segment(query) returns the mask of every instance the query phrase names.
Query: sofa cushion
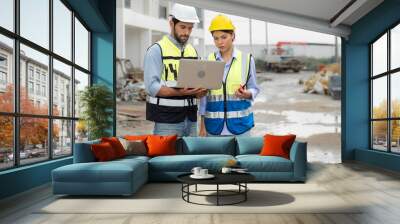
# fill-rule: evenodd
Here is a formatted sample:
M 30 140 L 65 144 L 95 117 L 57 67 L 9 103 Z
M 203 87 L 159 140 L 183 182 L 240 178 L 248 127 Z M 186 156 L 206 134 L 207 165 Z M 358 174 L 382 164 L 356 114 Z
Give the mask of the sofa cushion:
M 132 177 L 134 172 L 142 172 L 148 169 L 144 169 L 145 166 L 147 166 L 146 162 L 139 160 L 131 159 L 130 161 L 124 160 L 118 160 L 106 162 L 79 163 L 67 165 L 56 169 L 52 171 L 53 177 L 53 181 L 64 182 L 127 182 L 132 181 Z M 147 176 L 147 173 L 143 173 L 143 175 Z
M 194 155 L 205 154 L 219 154 L 234 155 L 235 151 L 235 144 L 234 137 L 205 137 L 207 138 L 201 137 L 183 137 L 182 148 L 182 154 Z
M 289 160 L 281 157 L 273 156 L 248 155 L 239 155 L 235 157 L 238 161 L 241 168 L 247 168 L 249 172 L 292 172 L 293 170 L 293 165 L 292 161 Z
M 208 169 L 212 172 L 218 171 L 226 164 L 229 159 L 236 159 L 230 155 L 222 155 L 210 154 L 208 155 L 183 155 L 167 156 L 163 156 L 155 157 L 149 160 L 149 170 L 154 172 L 155 171 L 159 171 L 168 172 L 172 171 L 177 172 L 191 172 L 192 167 L 202 167 Z
M 99 144 L 100 142 L 100 140 L 92 140 L 94 141 L 89 141 L 81 143 L 75 143 L 74 151 L 73 156 L 73 162 L 76 163 L 95 162 L 96 160 L 92 151 L 91 150 L 91 145 L 94 144 Z
M 130 156 L 126 156 L 126 157 L 115 160 L 112 162 L 128 162 L 128 163 L 135 160 L 146 162 L 150 159 L 150 157 L 144 156 L 132 155 L 128 155 Z
M 263 146 L 263 137 L 237 137 L 236 140 L 237 142 L 236 155 L 251 154 L 259 154 Z

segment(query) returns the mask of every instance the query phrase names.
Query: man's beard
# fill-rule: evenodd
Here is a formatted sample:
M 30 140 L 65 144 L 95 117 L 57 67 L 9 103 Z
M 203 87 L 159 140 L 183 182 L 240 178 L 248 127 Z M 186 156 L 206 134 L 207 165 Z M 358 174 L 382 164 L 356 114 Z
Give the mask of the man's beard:
M 177 30 L 174 30 L 174 34 L 175 38 L 179 43 L 183 45 L 188 41 L 189 37 L 190 36 L 178 36 L 178 35 L 176 31 Z

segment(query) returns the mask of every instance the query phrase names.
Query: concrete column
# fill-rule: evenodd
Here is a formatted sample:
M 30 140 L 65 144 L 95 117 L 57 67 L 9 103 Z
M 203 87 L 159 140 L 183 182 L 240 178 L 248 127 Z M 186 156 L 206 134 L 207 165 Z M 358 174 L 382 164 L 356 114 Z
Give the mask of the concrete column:
M 116 11 L 117 9 L 116 18 L 116 57 L 119 58 L 124 58 L 126 57 L 125 46 L 125 35 L 124 8 L 124 1 L 116 1 L 117 5 Z
M 144 57 L 146 52 L 148 48 L 149 47 L 153 44 L 152 37 L 152 30 L 143 30 L 140 34 L 140 41 L 141 45 L 138 49 L 140 52 L 140 68 L 143 68 L 144 66 Z
M 197 46 L 196 47 L 197 52 L 198 50 L 198 54 L 202 59 L 206 59 L 207 55 L 206 56 L 205 42 L 204 38 L 200 38 L 198 39 L 199 41 L 198 40 L 199 45 Z
M 140 63 L 139 59 L 140 55 L 139 53 L 140 47 L 140 39 L 139 35 L 140 29 L 135 28 L 127 26 L 126 25 L 125 40 L 125 47 L 126 55 L 125 55 L 127 59 L 130 59 L 134 67 L 139 67 Z

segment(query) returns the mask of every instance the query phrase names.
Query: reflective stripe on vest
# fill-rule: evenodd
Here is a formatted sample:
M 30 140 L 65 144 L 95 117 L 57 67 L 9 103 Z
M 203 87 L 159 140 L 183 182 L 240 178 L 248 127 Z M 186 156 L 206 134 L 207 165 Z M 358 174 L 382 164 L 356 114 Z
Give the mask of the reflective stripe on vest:
M 230 111 L 226 113 L 226 115 L 227 119 L 232 118 L 240 118 L 248 116 L 253 112 L 249 109 L 245 109 L 247 110 L 235 111 Z M 226 112 L 217 111 L 219 112 L 214 112 L 206 111 L 206 115 L 204 115 L 208 118 L 215 119 L 224 119 L 225 113 Z
M 208 102 L 214 102 L 223 101 L 224 99 L 224 95 L 207 95 L 206 97 Z M 227 94 L 226 96 L 226 100 L 229 101 L 238 101 L 243 100 L 237 97 L 233 94 L 234 95 Z
M 251 129 L 254 125 L 253 114 L 250 109 L 252 103 L 248 100 L 236 97 L 235 92 L 242 85 L 246 86 L 249 77 L 250 55 L 244 56 L 240 51 L 235 49 L 237 57 L 232 59 L 231 66 L 224 82 L 224 84 L 220 89 L 208 91 L 205 118 L 205 124 L 207 132 L 214 135 L 218 135 L 222 132 L 225 121 L 229 131 L 234 135 L 241 134 Z M 215 61 L 215 54 L 210 54 L 208 59 Z

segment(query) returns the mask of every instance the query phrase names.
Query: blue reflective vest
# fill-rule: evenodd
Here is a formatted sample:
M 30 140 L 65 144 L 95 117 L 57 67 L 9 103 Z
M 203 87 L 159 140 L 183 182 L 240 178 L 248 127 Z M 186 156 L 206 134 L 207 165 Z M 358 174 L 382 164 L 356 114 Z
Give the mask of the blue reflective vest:
M 235 96 L 235 92 L 241 85 L 246 86 L 247 82 L 249 78 L 250 62 L 251 55 L 250 54 L 243 56 L 242 52 L 235 49 L 236 53 L 236 57 L 232 59 L 232 61 L 227 75 L 221 88 L 217 90 L 210 90 L 207 95 L 206 112 L 204 117 L 205 125 L 207 132 L 213 135 L 220 135 L 226 122 L 227 129 L 233 134 L 237 135 L 245 133 L 254 126 L 254 117 L 251 108 L 251 101 L 246 99 L 242 99 Z M 216 60 L 216 54 L 210 54 L 208 58 L 210 60 Z

